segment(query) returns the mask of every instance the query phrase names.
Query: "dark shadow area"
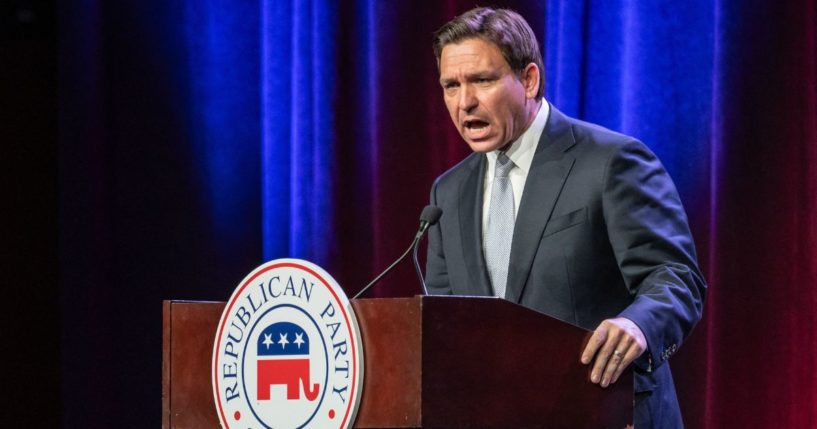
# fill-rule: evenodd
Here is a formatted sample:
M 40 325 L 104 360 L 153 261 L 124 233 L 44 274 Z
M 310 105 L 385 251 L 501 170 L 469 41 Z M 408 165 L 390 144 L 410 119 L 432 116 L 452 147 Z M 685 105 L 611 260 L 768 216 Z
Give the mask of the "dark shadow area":
M 41 427 L 57 427 L 59 423 L 59 325 L 57 249 L 57 86 L 55 5 L 53 1 L 18 1 L 4 1 L 0 9 L 0 136 L 2 143 L 3 223 L 0 231 L 3 298 L 0 325 L 0 341 L 3 345 L 5 368 L 0 376 L 0 383 L 3 387 L 3 423 L 8 427 L 23 427 L 17 424 Z

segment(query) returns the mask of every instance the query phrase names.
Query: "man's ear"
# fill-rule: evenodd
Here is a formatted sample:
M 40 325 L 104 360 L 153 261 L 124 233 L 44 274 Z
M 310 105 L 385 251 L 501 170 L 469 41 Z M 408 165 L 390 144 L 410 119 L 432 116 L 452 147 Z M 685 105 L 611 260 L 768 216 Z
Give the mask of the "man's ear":
M 529 63 L 523 70 L 521 74 L 521 82 L 525 88 L 526 96 L 530 99 L 534 99 L 538 93 L 539 87 L 539 81 L 541 78 L 541 74 L 538 67 L 535 63 Z

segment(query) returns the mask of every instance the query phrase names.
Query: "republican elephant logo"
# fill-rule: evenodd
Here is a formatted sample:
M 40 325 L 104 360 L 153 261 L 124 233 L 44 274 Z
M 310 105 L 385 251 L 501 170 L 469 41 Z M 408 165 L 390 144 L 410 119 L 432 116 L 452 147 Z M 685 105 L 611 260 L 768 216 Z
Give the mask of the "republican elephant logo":
M 319 383 L 312 383 L 310 378 L 309 339 L 305 331 L 298 325 L 288 322 L 279 322 L 267 326 L 260 334 L 257 341 L 257 400 L 270 400 L 270 387 L 274 385 L 286 385 L 286 400 L 297 400 L 301 398 L 301 388 L 306 399 L 313 402 L 318 396 L 320 388 Z

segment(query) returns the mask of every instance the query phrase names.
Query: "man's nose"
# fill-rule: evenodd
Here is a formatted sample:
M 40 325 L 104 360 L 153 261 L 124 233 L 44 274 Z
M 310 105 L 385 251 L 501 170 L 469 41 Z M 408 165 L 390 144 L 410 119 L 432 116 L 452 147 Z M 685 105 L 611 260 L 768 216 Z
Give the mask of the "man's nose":
M 478 104 L 478 100 L 475 93 L 474 88 L 469 85 L 463 85 L 461 88 L 459 100 L 459 108 L 465 112 L 469 112 L 475 108 Z

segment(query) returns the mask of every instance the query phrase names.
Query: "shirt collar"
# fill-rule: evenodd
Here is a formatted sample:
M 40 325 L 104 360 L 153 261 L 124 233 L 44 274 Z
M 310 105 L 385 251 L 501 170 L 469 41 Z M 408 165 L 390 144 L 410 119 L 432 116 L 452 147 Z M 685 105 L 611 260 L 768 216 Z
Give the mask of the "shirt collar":
M 514 163 L 519 168 L 527 175 L 529 171 L 535 152 L 542 134 L 547 122 L 550 110 L 549 103 L 543 99 L 539 110 L 534 120 L 518 139 L 512 143 L 505 153 Z M 498 149 L 487 153 L 492 165 L 495 162 L 498 155 Z

